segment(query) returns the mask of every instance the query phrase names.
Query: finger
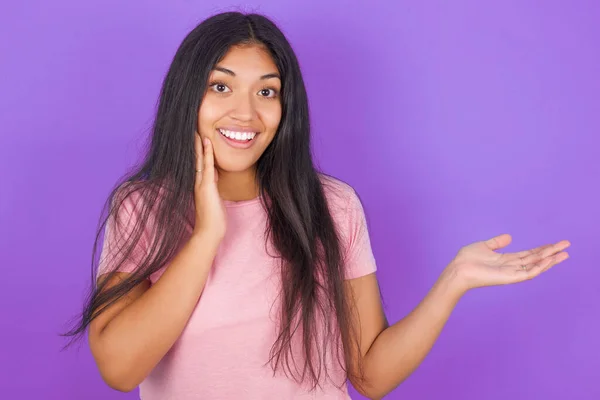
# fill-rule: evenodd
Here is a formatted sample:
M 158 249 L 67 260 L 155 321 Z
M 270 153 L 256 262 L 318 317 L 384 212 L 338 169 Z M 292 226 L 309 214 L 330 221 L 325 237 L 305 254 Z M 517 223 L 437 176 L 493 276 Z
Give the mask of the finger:
M 214 158 L 214 154 L 213 147 L 211 141 L 206 137 L 203 142 L 204 152 L 203 180 L 204 178 L 208 182 L 215 182 Z
M 196 173 L 197 181 L 200 181 L 202 177 L 202 173 L 197 172 L 198 170 L 202 170 L 203 168 L 203 151 L 204 151 L 200 134 L 197 131 L 195 134 L 195 143 L 196 165 Z
M 523 274 L 527 277 L 524 279 L 530 279 L 537 276 L 569 258 L 569 254 L 566 252 L 560 252 L 560 253 L 547 257 L 525 269 L 519 268 L 521 274 Z
M 554 255 L 561 252 L 570 246 L 570 242 L 566 240 L 563 240 L 552 245 L 548 245 L 543 249 L 539 252 L 528 255 L 520 259 L 518 262 L 522 265 L 534 264 L 546 258 Z
M 489 249 L 492 250 L 496 250 L 507 246 L 512 240 L 512 239 L 511 235 L 507 234 L 504 234 L 500 235 L 485 241 L 484 242 Z
M 544 272 L 554 266 L 568 259 L 570 255 L 566 252 L 562 251 L 558 253 L 549 258 L 552 260 L 550 264 L 544 268 L 542 272 Z
M 524 259 L 526 257 L 531 255 L 536 254 L 553 245 L 551 244 L 547 244 L 533 249 L 522 251 L 514 253 L 504 253 L 503 255 L 505 260 L 509 263 L 515 261 L 520 261 Z
M 551 267 L 552 261 L 551 259 L 545 259 L 535 264 L 530 265 L 525 268 L 517 267 L 517 272 L 520 277 L 524 280 L 532 279 Z

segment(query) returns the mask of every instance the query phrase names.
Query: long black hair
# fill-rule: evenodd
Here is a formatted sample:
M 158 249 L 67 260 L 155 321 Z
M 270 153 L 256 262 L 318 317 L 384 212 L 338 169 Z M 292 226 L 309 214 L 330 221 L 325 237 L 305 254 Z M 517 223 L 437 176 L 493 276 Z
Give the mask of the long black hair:
M 92 257 L 95 261 L 100 234 L 111 216 L 115 218 L 124 200 L 135 193 L 141 201 L 136 202 L 137 223 L 118 255 L 112 274 L 133 254 L 151 215 L 154 229 L 148 251 L 138 258 L 138 266 L 128 278 L 109 288 L 105 285 L 110 279 L 96 281 L 94 261 L 92 275 L 93 283 L 81 316 L 76 325 L 66 336 L 79 337 L 97 315 L 166 264 L 176 253 L 193 226 L 195 169 L 194 134 L 198 120 L 198 111 L 205 92 L 210 72 L 232 46 L 248 44 L 261 45 L 269 51 L 282 77 L 282 117 L 275 138 L 257 162 L 257 183 L 268 217 L 267 240 L 271 240 L 281 262 L 281 280 L 279 333 L 268 359 L 274 370 L 281 366 L 299 382 L 309 379 L 313 389 L 321 385 L 323 376 L 328 376 L 325 360 L 329 348 L 335 353 L 342 368 L 353 382 L 361 382 L 361 376 L 350 376 L 350 369 L 342 359 L 349 360 L 350 354 L 358 352 L 357 336 L 353 330 L 351 305 L 344 292 L 344 272 L 340 239 L 327 203 L 324 175 L 316 171 L 311 155 L 308 99 L 298 61 L 285 36 L 272 21 L 262 15 L 228 12 L 209 17 L 189 33 L 178 48 L 162 86 L 148 151 L 139 167 L 122 179 L 112 191 L 105 205 L 109 210 L 97 233 Z M 297 331 L 302 334 L 303 364 L 299 369 L 292 355 L 292 346 Z

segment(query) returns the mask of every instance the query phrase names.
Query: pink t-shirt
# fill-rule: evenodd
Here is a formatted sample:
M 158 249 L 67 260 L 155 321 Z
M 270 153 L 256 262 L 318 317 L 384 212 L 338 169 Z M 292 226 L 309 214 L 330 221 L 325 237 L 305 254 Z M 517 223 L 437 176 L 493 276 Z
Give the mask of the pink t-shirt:
M 320 383 L 323 387 L 311 392 L 286 376 L 280 367 L 273 377 L 273 369 L 268 361 L 271 348 L 276 338 L 278 311 L 274 306 L 280 287 L 280 265 L 265 248 L 265 231 L 267 217 L 259 198 L 253 200 L 238 202 L 225 201 L 227 213 L 227 233 L 220 245 L 200 299 L 179 339 L 139 387 L 142 400 L 251 399 L 349 399 L 343 372 L 336 362 L 327 363 L 331 380 Z M 339 181 L 323 178 L 327 198 L 335 221 L 341 234 L 347 280 L 376 272 L 376 264 L 373 256 L 363 209 L 359 198 L 351 187 Z M 111 224 L 108 224 L 101 259 L 108 253 L 111 236 Z M 137 266 L 133 256 L 131 261 L 119 269 L 127 273 Z M 166 266 L 150 277 L 153 283 L 160 278 Z M 146 235 L 140 243 L 139 254 L 143 253 L 148 241 Z M 128 204 L 126 199 L 125 210 L 135 217 L 133 204 Z M 105 272 L 106 264 L 101 262 L 99 273 Z

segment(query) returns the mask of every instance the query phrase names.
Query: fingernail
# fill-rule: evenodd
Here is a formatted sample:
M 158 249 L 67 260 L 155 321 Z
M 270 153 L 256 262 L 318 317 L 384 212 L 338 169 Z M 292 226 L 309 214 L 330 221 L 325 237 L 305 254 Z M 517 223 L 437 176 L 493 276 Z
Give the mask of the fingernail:
M 204 139 L 204 144 L 207 145 L 209 145 L 210 144 L 210 140 L 207 138 Z

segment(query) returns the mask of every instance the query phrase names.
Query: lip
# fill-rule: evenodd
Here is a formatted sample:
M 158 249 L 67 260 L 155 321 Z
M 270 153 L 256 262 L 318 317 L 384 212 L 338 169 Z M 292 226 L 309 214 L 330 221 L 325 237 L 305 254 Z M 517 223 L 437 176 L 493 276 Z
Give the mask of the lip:
M 261 133 L 257 133 L 254 139 L 245 142 L 241 142 L 230 139 L 225 136 L 217 129 L 216 132 L 219 137 L 228 145 L 234 148 L 241 149 L 247 149 L 253 146 L 256 141 L 257 136 Z M 229 130 L 239 132 L 257 132 L 253 130 L 248 130 L 244 131 L 224 128 L 219 128 L 225 130 Z

